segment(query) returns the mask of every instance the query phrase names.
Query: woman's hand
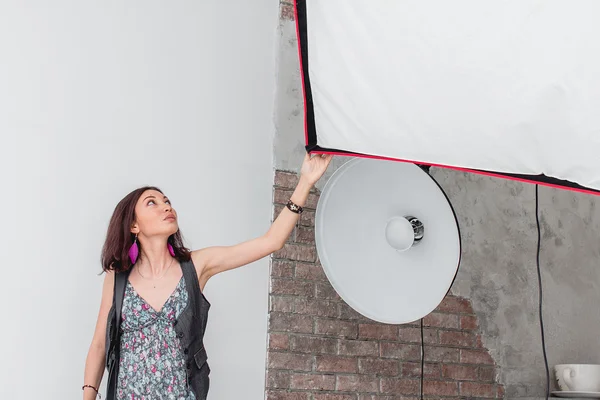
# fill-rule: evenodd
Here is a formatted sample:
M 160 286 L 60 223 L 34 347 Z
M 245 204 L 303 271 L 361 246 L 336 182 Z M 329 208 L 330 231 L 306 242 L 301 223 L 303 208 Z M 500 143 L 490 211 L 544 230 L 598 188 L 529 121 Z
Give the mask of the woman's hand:
M 303 179 L 311 185 L 313 185 L 319 180 L 326 170 L 333 157 L 333 154 L 318 154 L 311 156 L 311 154 L 307 153 L 304 158 L 304 160 L 301 169 L 301 179 Z

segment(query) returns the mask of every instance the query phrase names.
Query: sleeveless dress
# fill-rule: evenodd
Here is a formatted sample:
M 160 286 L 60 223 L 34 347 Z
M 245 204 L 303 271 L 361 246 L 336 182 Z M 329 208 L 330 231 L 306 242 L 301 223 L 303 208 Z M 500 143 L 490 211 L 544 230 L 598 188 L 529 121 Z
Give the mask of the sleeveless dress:
M 179 339 L 176 334 L 173 323 L 179 316 L 188 303 L 188 293 L 185 286 L 185 280 L 183 275 L 176 287 L 160 311 L 154 310 L 135 290 L 131 284 L 127 281 L 122 309 L 122 329 L 120 363 L 117 385 L 117 400 L 195 400 L 195 396 L 188 386 L 185 362 Z

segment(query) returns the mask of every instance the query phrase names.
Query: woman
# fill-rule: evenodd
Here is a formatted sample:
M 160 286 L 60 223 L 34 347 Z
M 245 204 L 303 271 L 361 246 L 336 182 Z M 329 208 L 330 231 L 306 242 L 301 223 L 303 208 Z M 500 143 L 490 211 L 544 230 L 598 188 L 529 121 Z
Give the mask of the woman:
M 233 269 L 256 261 L 283 247 L 294 227 L 311 188 L 320 179 L 332 159 L 331 155 L 311 156 L 307 154 L 302 165 L 299 182 L 286 207 L 281 212 L 265 235 L 233 246 L 217 246 L 191 251 L 184 247 L 178 225 L 176 213 L 167 197 L 158 188 L 146 187 L 133 191 L 118 204 L 111 219 L 102 255 L 103 269 L 106 273 L 103 286 L 101 304 L 93 339 L 87 356 L 84 375 L 83 400 L 96 399 L 105 366 L 108 371 L 107 400 L 157 399 L 204 400 L 208 394 L 210 369 L 203 343 L 203 337 L 210 305 L 202 293 L 209 278 L 221 272 Z

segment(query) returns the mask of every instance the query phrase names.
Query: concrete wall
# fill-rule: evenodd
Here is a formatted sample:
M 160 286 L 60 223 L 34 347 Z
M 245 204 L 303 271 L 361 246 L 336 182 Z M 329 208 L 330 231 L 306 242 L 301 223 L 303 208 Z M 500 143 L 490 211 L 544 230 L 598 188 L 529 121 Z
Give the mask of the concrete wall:
M 506 385 L 507 398 L 529 397 L 538 398 L 544 394 L 545 379 L 540 334 L 538 306 L 538 281 L 535 262 L 537 241 L 535 214 L 535 189 L 534 185 L 432 168 L 432 174 L 446 191 L 458 215 L 463 241 L 463 257 L 458 277 L 453 288 L 454 293 L 469 297 L 479 318 L 485 343 L 502 369 L 501 379 Z M 561 190 L 540 187 L 539 194 L 542 237 L 540 258 L 544 299 L 543 312 L 548 357 L 550 366 L 561 363 L 600 363 L 600 349 L 596 332 L 600 327 L 600 276 L 598 242 L 600 235 L 600 213 L 596 207 L 597 197 Z
M 431 174 L 446 191 L 457 213 L 463 241 L 463 255 L 459 273 L 452 290 L 453 294 L 470 299 L 479 322 L 483 345 L 489 349 L 499 367 L 499 382 L 504 384 L 507 398 L 539 398 L 544 395 L 545 381 L 538 312 L 538 285 L 535 260 L 537 240 L 535 217 L 534 185 L 432 167 Z M 544 297 L 544 321 L 549 362 L 550 366 L 560 363 L 600 363 L 600 348 L 596 333 L 600 328 L 600 273 L 599 262 L 600 215 L 598 197 L 540 186 L 540 219 L 542 227 L 541 262 Z M 302 96 L 295 26 L 290 4 L 282 3 L 276 107 L 275 167 L 280 170 L 297 172 L 304 154 Z M 348 159 L 338 156 L 317 186 L 321 188 L 333 171 Z

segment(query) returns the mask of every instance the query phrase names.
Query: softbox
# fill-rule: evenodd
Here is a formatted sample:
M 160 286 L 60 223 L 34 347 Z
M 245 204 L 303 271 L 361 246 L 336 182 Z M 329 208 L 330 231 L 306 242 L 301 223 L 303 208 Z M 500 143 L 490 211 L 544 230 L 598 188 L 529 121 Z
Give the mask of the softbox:
M 295 6 L 304 100 L 306 149 L 312 152 L 328 152 L 411 162 L 493 175 L 595 193 L 600 187 L 600 0 L 295 0 Z

